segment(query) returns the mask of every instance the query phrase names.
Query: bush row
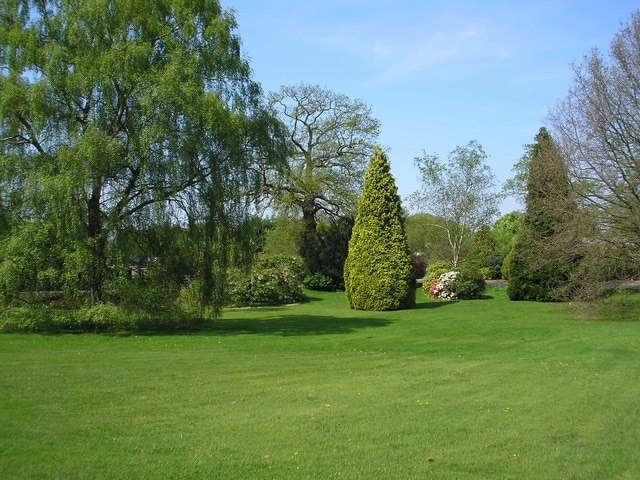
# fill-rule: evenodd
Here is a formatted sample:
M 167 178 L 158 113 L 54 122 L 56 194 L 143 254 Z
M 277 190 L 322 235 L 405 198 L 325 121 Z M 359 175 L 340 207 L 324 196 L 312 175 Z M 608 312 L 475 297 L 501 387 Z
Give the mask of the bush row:
M 73 309 L 61 308 L 56 308 L 46 305 L 31 305 L 19 307 L 5 307 L 0 317 L 0 331 L 8 333 L 79 333 L 86 332 L 105 333 L 128 332 L 160 332 L 193 331 L 201 330 L 211 318 L 206 311 L 195 312 L 177 308 L 162 313 L 158 312 L 128 311 L 112 304 L 100 303 L 93 306 Z

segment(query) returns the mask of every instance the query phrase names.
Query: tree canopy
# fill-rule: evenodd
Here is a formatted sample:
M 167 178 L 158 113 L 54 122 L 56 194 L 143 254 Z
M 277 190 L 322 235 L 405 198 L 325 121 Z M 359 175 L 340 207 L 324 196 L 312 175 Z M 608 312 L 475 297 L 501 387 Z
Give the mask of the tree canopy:
M 546 301 L 557 299 L 557 291 L 570 279 L 571 271 L 575 268 L 578 238 L 576 228 L 577 209 L 572 191 L 565 162 L 557 144 L 545 128 L 541 128 L 533 146 L 527 181 L 526 210 L 511 254 L 507 292 L 512 300 L 525 300 Z
M 270 102 L 287 128 L 290 148 L 288 162 L 289 168 L 283 171 L 270 168 L 263 171 L 265 191 L 273 201 L 272 206 L 292 212 L 303 219 L 301 254 L 310 261 L 306 263 L 312 268 L 315 248 L 315 238 L 318 216 L 323 214 L 333 218 L 348 217 L 353 218 L 366 166 L 379 132 L 379 121 L 372 117 L 371 108 L 361 101 L 327 90 L 315 85 L 302 84 L 283 88 L 269 95 Z
M 566 98 L 551 111 L 550 119 L 561 148 L 567 160 L 572 181 L 584 204 L 584 214 L 593 218 L 597 226 L 597 242 L 606 244 L 607 248 L 601 250 L 601 254 L 610 255 L 609 261 L 616 262 L 622 260 L 635 265 L 630 271 L 640 272 L 640 181 L 640 61 L 640 11 L 636 11 L 613 38 L 608 56 L 595 49 L 580 62 L 574 65 L 574 80 Z
M 457 147 L 449 154 L 447 163 L 441 162 L 438 156 L 425 153 L 413 161 L 420 172 L 421 189 L 412 195 L 412 202 L 417 209 L 432 214 L 435 226 L 443 231 L 446 235 L 449 250 L 446 259 L 456 266 L 460 263 L 473 235 L 481 226 L 490 224 L 497 213 L 498 198 L 494 191 L 495 179 L 490 167 L 486 163 L 487 155 L 478 141 L 470 141 L 466 146 Z
M 251 175 L 255 161 L 273 166 L 282 159 L 285 145 L 281 124 L 264 104 L 259 85 L 251 79 L 249 64 L 242 58 L 233 13 L 222 9 L 218 1 L 122 0 L 29 1 L 9 0 L 2 7 L 0 35 L 0 203 L 12 235 L 20 233 L 23 224 L 49 225 L 59 247 L 78 261 L 62 261 L 62 278 L 82 279 L 77 287 L 89 290 L 95 300 L 101 300 L 104 281 L 110 273 L 109 247 L 125 225 L 148 225 L 163 221 L 198 224 L 203 237 L 201 269 L 210 298 L 217 269 L 225 263 L 224 249 L 212 248 L 212 242 L 228 243 L 234 227 L 245 218 L 246 204 L 259 179 Z

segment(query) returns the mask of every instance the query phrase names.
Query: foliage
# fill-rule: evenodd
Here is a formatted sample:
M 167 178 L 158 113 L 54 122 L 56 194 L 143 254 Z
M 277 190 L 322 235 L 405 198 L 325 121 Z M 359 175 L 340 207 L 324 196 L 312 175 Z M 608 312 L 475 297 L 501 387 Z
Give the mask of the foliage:
M 401 203 L 386 154 L 380 149 L 375 149 L 365 176 L 363 191 L 358 206 L 358 211 L 349 244 L 349 249 L 344 268 L 344 275 L 346 295 L 351 308 L 361 310 L 393 310 L 413 307 L 415 300 L 415 281 L 403 223 Z
M 152 270 L 137 273 L 134 277 L 123 275 L 111 278 L 104 284 L 104 296 L 109 302 L 119 306 L 125 311 L 130 313 L 139 310 L 146 311 L 150 313 L 163 313 L 174 308 L 180 289 L 180 285 L 172 282 Z
M 486 287 L 486 283 L 483 274 L 476 268 L 464 267 L 457 271 L 451 271 L 443 273 L 437 277 L 435 281 L 423 287 L 431 298 L 447 300 L 468 300 L 481 298 Z
M 486 279 L 497 279 L 501 278 L 501 269 L 503 257 L 501 253 L 497 248 L 497 243 L 495 239 L 493 230 L 484 224 L 474 235 L 471 240 L 471 246 L 469 255 L 462 264 L 471 268 L 481 271 Z
M 527 183 L 526 209 L 522 226 L 509 259 L 507 292 L 512 300 L 524 300 L 547 301 L 557 299 L 555 291 L 568 281 L 577 261 L 578 232 L 574 229 L 577 213 L 564 160 L 556 144 L 545 128 L 541 128 L 536 137 Z
M 228 281 L 229 285 L 227 303 L 234 306 L 260 306 L 289 304 L 299 302 L 305 298 L 302 288 L 305 271 L 303 262 L 300 258 L 282 255 L 260 255 L 248 274 L 244 273 L 240 270 L 231 271 Z
M 306 277 L 303 282 L 304 287 L 311 290 L 322 291 L 332 291 L 336 289 L 331 278 L 323 274 L 317 273 Z
M 446 233 L 449 249 L 446 259 L 456 266 L 464 260 L 465 253 L 472 237 L 482 225 L 489 224 L 498 211 L 497 204 L 498 198 L 494 191 L 495 179 L 490 167 L 486 163 L 487 155 L 480 144 L 473 140 L 463 147 L 457 147 L 449 154 L 447 163 L 442 163 L 437 155 L 424 154 L 420 157 L 415 158 L 414 162 L 420 172 L 421 190 L 411 195 L 415 207 L 434 215 L 434 225 Z
M 97 303 L 88 307 L 72 308 L 61 308 L 53 304 L 33 304 L 26 306 L 17 306 L 4 308 L 0 317 L 0 331 L 8 333 L 44 333 L 48 334 L 69 333 L 108 333 L 194 331 L 201 330 L 210 319 L 203 311 L 193 312 L 175 308 L 163 311 L 145 312 L 139 310 L 133 311 L 126 310 L 110 303 Z
M 496 247 L 504 257 L 508 255 L 512 248 L 515 239 L 522 225 L 523 214 L 517 211 L 506 214 L 498 219 L 494 225 L 492 232 Z
M 370 107 L 362 102 L 314 85 L 302 84 L 294 86 L 282 87 L 279 91 L 270 93 L 269 100 L 288 130 L 290 140 L 289 169 L 274 169 L 266 165 L 262 172 L 264 180 L 264 191 L 270 198 L 275 208 L 303 219 L 300 252 L 311 272 L 316 273 L 312 265 L 318 262 L 315 248 L 317 223 L 323 218 L 340 218 L 346 216 L 353 216 L 367 161 L 379 132 L 380 124 L 372 116 Z
M 420 254 L 426 264 L 445 259 L 450 258 L 450 246 L 446 232 L 442 228 L 438 227 L 439 221 L 436 217 L 427 213 L 415 213 L 407 216 L 405 220 L 405 228 L 407 237 L 407 241 L 411 252 Z
M 570 177 L 582 204 L 581 217 L 592 224 L 590 235 L 585 235 L 585 244 L 605 243 L 606 249 L 626 258 L 610 256 L 609 261 L 635 265 L 636 275 L 640 270 L 640 155 L 638 148 L 640 133 L 640 64 L 637 60 L 640 56 L 640 11 L 635 11 L 614 37 L 607 56 L 595 49 L 573 68 L 574 81 L 565 99 L 550 112 L 550 120 L 568 165 Z M 583 283 L 598 283 L 597 259 L 593 257 L 603 252 L 597 247 L 594 251 L 588 250 L 584 253 L 595 268 L 583 272 Z
M 498 250 L 494 250 L 487 258 L 484 268 L 486 268 L 487 275 L 487 279 L 492 279 L 494 280 L 503 278 L 502 275 L 502 267 L 504 260 L 502 253 Z
M 207 300 L 213 302 L 220 297 L 212 292 L 223 275 L 228 253 L 247 219 L 250 196 L 257 191 L 254 164 L 281 165 L 286 150 L 284 128 L 264 102 L 259 85 L 251 80 L 249 64 L 241 57 L 234 16 L 221 8 L 217 0 L 198 2 L 167 2 L 163 0 L 99 2 L 84 0 L 73 2 L 41 1 L 9 1 L 0 16 L 0 183 L 3 217 L 11 226 L 8 241 L 25 226 L 52 230 L 53 249 L 63 257 L 55 276 L 69 297 L 79 298 L 86 291 L 95 303 L 104 300 L 104 286 L 113 274 L 128 266 L 129 252 L 118 250 L 115 240 L 128 227 L 142 231 L 170 220 L 200 227 L 191 231 L 193 251 L 202 252 L 197 269 L 202 278 Z M 13 291 L 24 287 L 15 283 L 6 287 Z M 8 272 L 6 263 L 0 270 Z
M 344 217 L 339 219 L 333 219 L 328 222 L 322 222 L 317 225 L 316 235 L 312 244 L 314 254 L 306 258 L 306 265 L 310 274 L 320 274 L 329 278 L 334 290 L 339 290 L 344 289 L 344 266 L 348 253 L 348 246 L 354 222 L 352 218 L 348 217 Z
M 303 225 L 301 219 L 293 218 L 283 215 L 278 215 L 271 219 L 269 223 L 269 227 L 265 233 L 265 243 L 263 253 L 274 255 L 285 255 L 294 256 L 299 254 L 300 248 L 300 243 Z
M 426 275 L 423 280 L 423 287 L 425 290 L 425 294 L 427 294 L 430 287 L 441 275 L 451 270 L 452 266 L 450 262 L 444 260 L 440 260 L 431 264 L 427 267 Z
M 464 300 L 478 299 L 482 297 L 486 287 L 485 277 L 484 276 L 479 269 L 466 267 L 463 266 L 458 272 L 458 274 L 450 286 L 451 291 L 453 292 L 457 299 Z

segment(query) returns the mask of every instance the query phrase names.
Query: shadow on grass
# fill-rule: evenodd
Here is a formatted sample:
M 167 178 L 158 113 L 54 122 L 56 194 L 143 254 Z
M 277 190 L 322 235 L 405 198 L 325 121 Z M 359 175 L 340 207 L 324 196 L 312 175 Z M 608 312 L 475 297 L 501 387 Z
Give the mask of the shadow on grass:
M 232 335 L 244 335 L 242 334 L 293 336 L 335 334 L 347 334 L 365 328 L 378 328 L 390 325 L 392 320 L 384 318 L 350 317 L 339 317 L 316 315 L 287 315 L 258 319 L 243 319 L 225 320 L 224 318 L 213 321 L 205 329 L 207 334 Z
M 416 303 L 416 304 L 413 308 L 414 310 L 431 309 L 439 308 L 458 303 L 458 300 L 428 300 L 428 301 Z

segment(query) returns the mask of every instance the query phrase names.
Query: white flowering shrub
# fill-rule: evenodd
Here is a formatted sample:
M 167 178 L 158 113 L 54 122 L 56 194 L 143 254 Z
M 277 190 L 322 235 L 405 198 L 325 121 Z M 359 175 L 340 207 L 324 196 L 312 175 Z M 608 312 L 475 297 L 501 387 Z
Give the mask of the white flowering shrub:
M 485 279 L 479 269 L 475 268 L 463 268 L 458 271 L 451 271 L 441 274 L 429 287 L 428 294 L 432 299 L 453 300 L 460 300 L 477 299 L 482 298 L 486 285 Z
M 440 275 L 435 282 L 433 282 L 429 288 L 429 294 L 433 299 L 454 300 L 457 298 L 455 291 L 452 287 L 458 275 L 458 271 L 450 271 Z

